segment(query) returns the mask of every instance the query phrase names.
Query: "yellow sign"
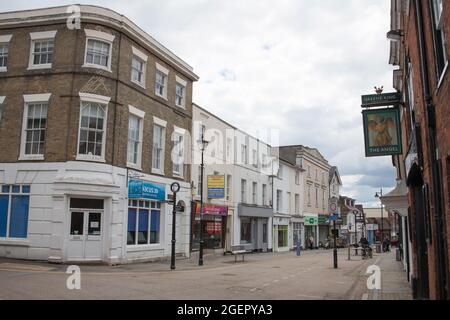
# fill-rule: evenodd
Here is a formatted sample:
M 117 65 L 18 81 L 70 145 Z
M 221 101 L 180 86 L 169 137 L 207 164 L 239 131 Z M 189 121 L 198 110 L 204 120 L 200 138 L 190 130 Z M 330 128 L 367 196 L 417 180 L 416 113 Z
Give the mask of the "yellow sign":
M 208 198 L 213 199 L 211 198 L 216 198 L 221 199 L 219 198 L 224 198 L 225 194 L 225 176 L 223 175 L 214 175 L 212 176 L 208 176 L 208 183 L 207 181 L 208 189 Z

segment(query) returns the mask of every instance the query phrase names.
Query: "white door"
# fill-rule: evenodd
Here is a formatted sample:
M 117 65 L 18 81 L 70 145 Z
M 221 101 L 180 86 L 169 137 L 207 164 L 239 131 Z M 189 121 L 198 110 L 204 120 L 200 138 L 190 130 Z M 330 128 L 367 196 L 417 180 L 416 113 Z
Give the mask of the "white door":
M 71 261 L 97 260 L 101 260 L 102 256 L 102 218 L 103 212 L 98 210 L 80 211 L 75 210 L 70 212 L 69 239 L 67 249 L 67 259 Z

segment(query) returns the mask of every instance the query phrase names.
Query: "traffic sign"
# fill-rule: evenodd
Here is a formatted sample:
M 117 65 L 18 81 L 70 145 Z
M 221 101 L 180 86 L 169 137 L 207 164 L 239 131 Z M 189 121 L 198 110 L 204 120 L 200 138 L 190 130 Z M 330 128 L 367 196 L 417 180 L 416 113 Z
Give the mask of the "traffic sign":
M 336 215 L 330 215 L 329 217 L 329 221 L 337 221 L 339 217 Z

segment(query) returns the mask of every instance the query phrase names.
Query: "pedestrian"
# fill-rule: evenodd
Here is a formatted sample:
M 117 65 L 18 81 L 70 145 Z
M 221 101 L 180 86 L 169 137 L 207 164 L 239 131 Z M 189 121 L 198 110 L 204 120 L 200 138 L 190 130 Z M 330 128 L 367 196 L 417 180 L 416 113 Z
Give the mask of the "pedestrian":
M 311 235 L 310 234 L 309 241 L 309 246 L 311 250 L 313 249 L 314 241 L 314 237 Z

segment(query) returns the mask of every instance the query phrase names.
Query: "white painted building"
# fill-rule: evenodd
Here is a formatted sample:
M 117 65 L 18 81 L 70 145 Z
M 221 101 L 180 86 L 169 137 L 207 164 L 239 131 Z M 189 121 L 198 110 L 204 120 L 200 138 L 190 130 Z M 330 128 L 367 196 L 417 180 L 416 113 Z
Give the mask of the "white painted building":
M 194 104 L 193 109 L 193 143 L 192 147 L 193 153 L 192 173 L 194 189 L 193 201 L 200 202 L 200 187 L 201 155 L 200 146 L 197 142 L 200 138 L 203 129 L 205 140 L 209 142 L 204 154 L 204 202 L 210 210 L 204 213 L 202 227 L 207 236 L 215 236 L 208 234 L 207 222 L 222 223 L 221 230 L 223 230 L 221 246 L 213 247 L 206 245 L 207 249 L 221 250 L 226 252 L 231 251 L 231 246 L 244 245 L 250 250 L 263 251 L 272 251 L 272 191 L 270 172 L 272 172 L 271 151 L 270 146 L 244 132 L 237 129 L 201 107 Z M 215 195 L 208 195 L 208 176 L 223 177 L 223 194 Z M 195 250 L 199 237 L 200 217 L 196 214 L 193 233 L 194 237 L 193 242 Z M 217 217 L 219 212 L 223 212 L 222 206 L 226 208 L 226 219 Z

